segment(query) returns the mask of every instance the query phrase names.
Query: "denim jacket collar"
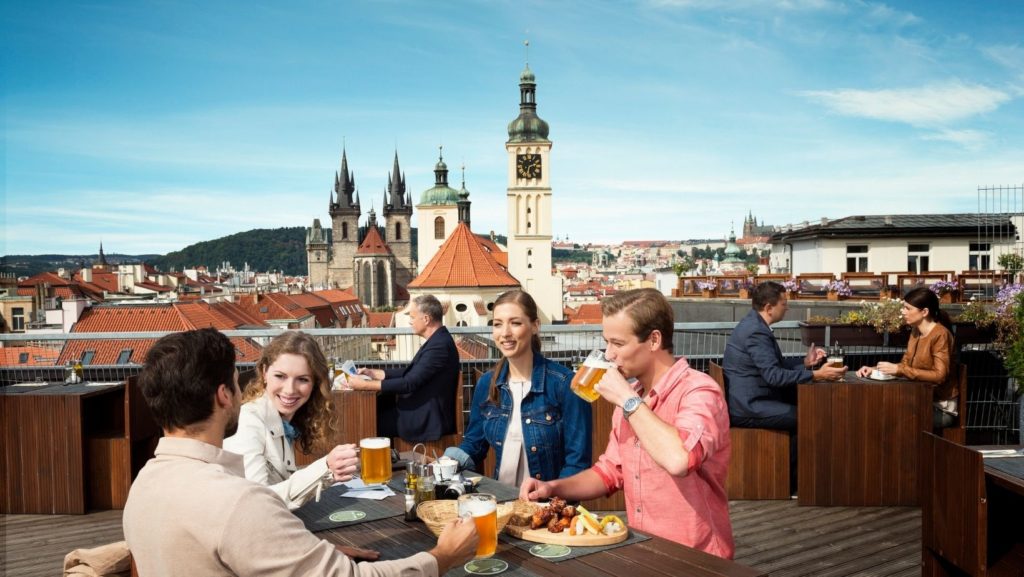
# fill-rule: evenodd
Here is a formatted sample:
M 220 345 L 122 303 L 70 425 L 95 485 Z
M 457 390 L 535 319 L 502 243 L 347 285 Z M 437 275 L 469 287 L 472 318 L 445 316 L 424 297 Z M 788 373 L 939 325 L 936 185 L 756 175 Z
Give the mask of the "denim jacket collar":
M 544 393 L 545 387 L 546 366 L 549 361 L 539 353 L 534 350 L 533 359 L 533 365 L 531 377 L 531 385 L 530 394 L 541 395 Z M 510 370 L 509 364 L 505 363 L 496 378 L 497 387 L 507 389 L 508 387 L 508 374 Z

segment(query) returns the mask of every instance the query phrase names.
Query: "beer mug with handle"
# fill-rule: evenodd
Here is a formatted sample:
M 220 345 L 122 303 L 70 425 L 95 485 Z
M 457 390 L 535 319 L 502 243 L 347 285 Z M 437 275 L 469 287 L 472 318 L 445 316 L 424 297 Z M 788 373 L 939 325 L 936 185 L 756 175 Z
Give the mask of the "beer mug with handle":
M 495 554 L 497 547 L 497 507 L 496 498 L 493 494 L 479 493 L 462 494 L 458 499 L 458 513 L 460 517 L 471 516 L 476 526 L 479 536 L 479 541 L 475 558 L 479 559 L 488 558 Z
M 360 442 L 360 461 L 361 477 L 366 485 L 387 483 L 392 477 L 390 439 L 386 437 L 363 438 Z
M 572 391 L 588 402 L 592 402 L 600 398 L 600 394 L 594 390 L 594 385 L 601 380 L 607 370 L 614 366 L 605 357 L 603 352 L 599 350 L 593 350 L 580 366 L 573 379 L 570 386 Z

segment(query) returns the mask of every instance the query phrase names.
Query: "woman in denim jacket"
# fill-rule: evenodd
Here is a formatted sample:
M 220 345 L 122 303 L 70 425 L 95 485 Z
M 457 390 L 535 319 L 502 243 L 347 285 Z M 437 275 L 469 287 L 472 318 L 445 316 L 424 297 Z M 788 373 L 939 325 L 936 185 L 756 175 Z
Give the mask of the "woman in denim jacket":
M 495 369 L 484 374 L 476 385 L 471 404 L 470 421 L 460 445 L 446 449 L 445 455 L 456 459 L 463 469 L 479 470 L 490 446 L 495 448 L 496 464 L 492 476 L 504 483 L 518 486 L 526 476 L 547 480 L 570 476 L 591 467 L 591 405 L 571 392 L 570 385 L 573 375 L 570 370 L 540 355 L 539 323 L 536 304 L 530 294 L 514 289 L 499 296 L 493 309 L 492 337 L 502 355 Z

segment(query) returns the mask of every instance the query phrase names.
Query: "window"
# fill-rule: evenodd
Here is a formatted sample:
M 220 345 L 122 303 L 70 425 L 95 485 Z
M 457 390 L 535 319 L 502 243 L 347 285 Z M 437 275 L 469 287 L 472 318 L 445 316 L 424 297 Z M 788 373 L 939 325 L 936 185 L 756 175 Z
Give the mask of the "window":
M 908 244 L 908 260 L 907 271 L 917 273 L 927 272 L 929 269 L 929 244 Z
M 95 350 L 85 350 L 81 356 L 80 361 L 82 365 L 90 365 L 95 355 Z
M 26 364 L 28 361 L 29 357 L 29 353 L 24 352 L 20 352 L 22 353 L 19 353 L 19 358 L 18 363 L 21 364 Z
M 14 307 L 11 309 L 12 319 L 12 332 L 23 332 L 25 329 L 25 313 L 23 307 Z
M 991 264 L 991 243 L 972 243 L 969 244 L 969 261 L 968 266 L 969 270 L 990 270 Z
M 445 238 L 445 222 L 443 217 L 439 216 L 434 219 L 434 239 L 441 240 Z
M 464 303 L 460 303 L 455 306 L 456 311 L 461 312 L 465 312 L 468 308 L 466 304 Z
M 402 232 L 401 223 L 399 222 L 395 224 L 395 240 L 401 240 L 402 238 Z
M 116 363 L 118 365 L 122 365 L 129 364 L 132 353 L 132 349 L 123 349 L 119 354 Z
M 348 223 L 343 221 L 342 226 L 341 233 L 342 239 L 347 240 L 349 237 Z
M 847 263 L 846 272 L 869 272 L 868 263 L 868 245 L 847 245 Z

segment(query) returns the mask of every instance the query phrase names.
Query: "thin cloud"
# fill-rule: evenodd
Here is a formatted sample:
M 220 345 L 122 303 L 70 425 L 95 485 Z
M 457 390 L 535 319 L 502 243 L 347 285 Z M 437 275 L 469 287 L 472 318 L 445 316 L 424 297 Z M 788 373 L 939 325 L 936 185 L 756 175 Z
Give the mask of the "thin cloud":
M 958 82 L 953 82 L 942 85 L 933 85 L 917 88 L 874 90 L 845 89 L 829 91 L 804 91 L 799 94 L 841 115 L 904 123 L 916 126 L 938 126 L 994 111 L 1001 105 L 1011 99 L 1010 95 L 1002 91 L 980 85 L 969 85 Z
M 989 140 L 989 134 L 983 131 L 971 130 L 947 130 L 949 129 L 922 136 L 922 140 L 935 141 L 946 141 L 954 143 L 970 149 L 978 149 Z

